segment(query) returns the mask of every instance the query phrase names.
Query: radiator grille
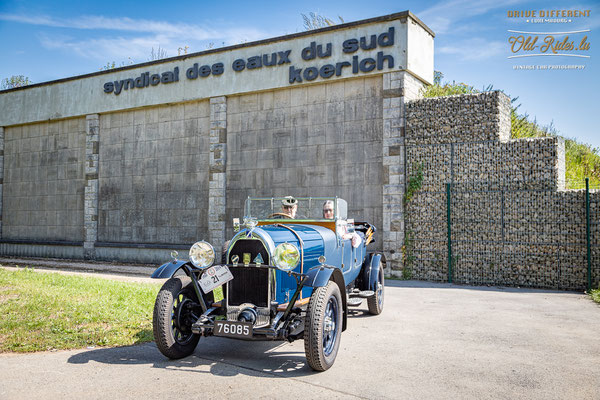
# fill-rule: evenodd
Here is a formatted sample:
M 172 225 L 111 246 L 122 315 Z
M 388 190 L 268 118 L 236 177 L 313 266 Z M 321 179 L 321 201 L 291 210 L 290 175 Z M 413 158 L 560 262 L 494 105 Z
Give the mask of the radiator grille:
M 268 307 L 270 302 L 269 295 L 269 270 L 267 269 L 253 267 L 254 264 L 248 267 L 244 267 L 242 262 L 244 253 L 249 253 L 251 263 L 259 253 L 266 265 L 270 262 L 268 253 L 261 241 L 253 239 L 241 239 L 236 242 L 230 252 L 228 263 L 231 263 L 231 256 L 237 255 L 240 261 L 237 268 L 231 268 L 234 279 L 228 283 L 228 305 L 237 306 L 246 303 L 251 303 L 259 307 Z

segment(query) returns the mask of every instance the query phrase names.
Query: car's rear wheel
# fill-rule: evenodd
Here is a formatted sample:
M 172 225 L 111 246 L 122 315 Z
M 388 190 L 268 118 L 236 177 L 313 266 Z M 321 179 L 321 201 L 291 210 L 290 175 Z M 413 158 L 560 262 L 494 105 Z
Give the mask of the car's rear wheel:
M 304 334 L 305 350 L 307 361 L 311 368 L 317 371 L 324 371 L 330 368 L 333 364 L 337 355 L 341 339 L 343 306 L 339 288 L 337 284 L 331 281 L 326 286 L 315 288 L 312 295 L 307 309 Z
M 380 266 L 378 274 L 378 278 L 376 286 L 373 295 L 368 297 L 367 300 L 369 313 L 373 315 L 379 315 L 383 311 L 384 299 L 384 286 L 385 280 L 384 275 L 383 266 Z
M 199 306 L 197 297 L 192 286 L 191 279 L 187 276 L 178 276 L 168 279 L 160 290 L 155 303 L 153 319 L 153 329 L 156 345 L 163 355 L 172 359 L 182 358 L 192 354 L 201 336 L 194 333 L 190 330 L 192 325 L 198 317 Z

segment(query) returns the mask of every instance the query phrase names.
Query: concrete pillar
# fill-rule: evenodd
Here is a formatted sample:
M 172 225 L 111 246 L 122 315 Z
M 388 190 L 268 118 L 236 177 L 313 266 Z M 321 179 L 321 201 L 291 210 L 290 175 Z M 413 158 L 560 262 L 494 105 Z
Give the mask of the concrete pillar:
M 2 199 L 3 197 L 3 191 L 4 169 L 4 127 L 0 127 L 0 240 L 2 237 L 2 227 L 3 205 Z
M 219 253 L 225 241 L 226 189 L 226 162 L 227 140 L 227 100 L 225 96 L 210 98 L 210 149 L 209 172 L 209 208 L 208 212 L 209 232 L 210 243 L 214 246 L 217 253 Z
M 383 229 L 383 250 L 387 261 L 386 274 L 393 276 L 401 276 L 403 264 L 402 248 L 404 244 L 405 232 L 405 215 L 403 201 L 406 185 L 405 127 L 404 105 L 405 101 L 418 98 L 423 84 L 408 72 L 401 71 L 383 74 Z
M 98 182 L 99 160 L 99 114 L 86 115 L 86 140 L 85 173 L 84 212 L 84 257 L 87 259 L 95 259 L 95 245 L 98 235 Z

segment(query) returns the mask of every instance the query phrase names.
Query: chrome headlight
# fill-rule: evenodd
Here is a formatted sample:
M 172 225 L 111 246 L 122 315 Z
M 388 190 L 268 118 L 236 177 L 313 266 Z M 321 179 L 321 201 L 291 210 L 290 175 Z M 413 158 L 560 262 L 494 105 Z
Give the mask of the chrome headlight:
M 190 249 L 189 254 L 189 258 L 193 265 L 199 268 L 203 269 L 208 267 L 212 265 L 215 259 L 215 252 L 213 247 L 208 243 L 204 241 L 195 242 Z
M 273 256 L 275 266 L 281 270 L 287 272 L 293 270 L 297 266 L 300 261 L 300 254 L 298 249 L 295 245 L 288 243 L 282 243 L 276 247 Z

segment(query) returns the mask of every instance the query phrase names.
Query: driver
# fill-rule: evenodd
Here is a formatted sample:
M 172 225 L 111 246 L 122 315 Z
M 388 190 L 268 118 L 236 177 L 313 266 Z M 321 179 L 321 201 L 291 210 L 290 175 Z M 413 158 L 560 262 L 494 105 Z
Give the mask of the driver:
M 287 215 L 288 217 L 292 219 L 296 218 L 296 216 L 298 205 L 298 201 L 292 196 L 286 196 L 282 201 L 282 213 Z

